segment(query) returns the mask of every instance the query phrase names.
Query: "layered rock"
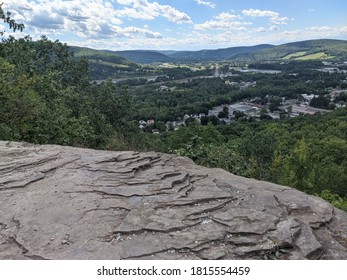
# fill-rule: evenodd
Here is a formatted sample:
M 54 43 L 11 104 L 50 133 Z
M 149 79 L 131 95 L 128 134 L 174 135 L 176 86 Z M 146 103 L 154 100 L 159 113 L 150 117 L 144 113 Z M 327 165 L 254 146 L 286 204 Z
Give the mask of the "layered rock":
M 49 145 L 44 146 L 0 141 L 0 259 L 272 259 L 347 259 L 347 213 L 336 209 L 322 199 L 308 195 L 291 188 L 236 176 L 220 169 L 210 169 L 196 165 L 189 159 L 167 154 L 127 152 L 101 151 Z

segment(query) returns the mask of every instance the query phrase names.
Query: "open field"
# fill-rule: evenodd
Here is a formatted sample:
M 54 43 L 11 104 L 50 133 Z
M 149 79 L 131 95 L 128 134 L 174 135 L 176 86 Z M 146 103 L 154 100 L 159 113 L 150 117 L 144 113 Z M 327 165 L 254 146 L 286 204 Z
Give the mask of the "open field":
M 334 56 L 332 56 L 323 52 L 319 52 L 317 53 L 311 54 L 295 58 L 295 60 L 316 60 L 318 59 L 322 60 L 327 59 L 332 59 L 336 57 Z
M 285 59 L 285 60 L 295 58 L 304 56 L 307 52 L 305 51 L 301 51 L 303 52 L 298 52 L 286 55 L 286 56 L 282 58 Z

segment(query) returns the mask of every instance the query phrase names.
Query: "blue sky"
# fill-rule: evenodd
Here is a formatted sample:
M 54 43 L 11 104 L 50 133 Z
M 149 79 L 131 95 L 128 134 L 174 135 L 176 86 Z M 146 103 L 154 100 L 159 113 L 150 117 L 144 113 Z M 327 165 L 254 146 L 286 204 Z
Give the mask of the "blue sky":
M 57 39 L 68 44 L 102 49 L 121 50 L 138 49 L 189 50 L 212 49 L 236 46 L 247 46 L 265 43 L 278 44 L 303 40 L 324 38 L 347 39 L 347 0 L 211 0 L 72 0 L 68 1 L 54 0 L 4 0 L 3 10 L 11 11 L 16 21 L 24 23 L 26 27 L 23 33 L 12 34 L 8 29 L 5 34 L 19 36 L 29 35 L 36 39 L 43 35 L 53 40 Z M 0 25 L 0 29 L 4 31 L 5 27 Z

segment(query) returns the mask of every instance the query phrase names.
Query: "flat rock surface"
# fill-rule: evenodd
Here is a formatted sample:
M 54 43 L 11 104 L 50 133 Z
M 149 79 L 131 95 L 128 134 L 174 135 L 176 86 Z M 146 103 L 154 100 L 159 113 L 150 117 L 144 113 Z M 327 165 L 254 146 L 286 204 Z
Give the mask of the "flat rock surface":
M 103 151 L 48 145 L 34 145 L 22 143 L 0 141 L 0 259 L 347 259 L 347 213 L 336 209 L 322 199 L 308 195 L 291 188 L 236 176 L 220 169 L 210 169 L 196 165 L 189 159 L 171 155 L 152 152 L 146 153 Z

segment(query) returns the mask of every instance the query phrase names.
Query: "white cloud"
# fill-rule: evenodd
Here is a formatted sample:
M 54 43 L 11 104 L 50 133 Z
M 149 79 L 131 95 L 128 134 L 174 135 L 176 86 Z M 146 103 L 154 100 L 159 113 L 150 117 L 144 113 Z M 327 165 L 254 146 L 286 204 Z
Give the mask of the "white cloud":
M 52 14 L 50 13 L 46 10 L 39 10 L 38 12 L 34 14 L 30 21 L 30 24 L 36 27 L 39 27 L 45 29 L 59 29 L 63 28 L 65 22 L 64 18 L 60 15 L 56 14 Z
M 238 15 L 228 13 L 224 12 L 220 13 L 218 16 L 214 17 L 219 20 L 227 21 L 231 20 L 240 19 L 242 18 Z
M 249 22 L 239 21 L 242 18 L 238 15 L 236 15 L 228 13 L 223 12 L 216 16 L 215 15 L 216 20 L 212 20 L 204 22 L 204 23 L 194 25 L 194 29 L 199 30 L 246 30 L 245 26 L 253 24 Z
M 250 17 L 267 17 L 269 18 L 271 23 L 273 24 L 280 25 L 285 25 L 289 19 L 288 17 L 280 17 L 279 13 L 271 11 L 265 10 L 254 9 L 250 9 L 248 10 L 244 10 L 242 11 L 243 15 Z
M 180 24 L 183 23 L 187 23 L 191 24 L 192 22 L 191 18 L 186 14 L 180 11 L 175 8 L 168 5 L 159 5 L 158 3 L 158 11 L 159 9 L 162 13 L 161 15 L 169 20 L 169 21 Z M 156 2 L 153 3 L 157 4 Z
M 274 11 L 252 9 L 244 10 L 239 13 L 230 10 L 216 15 L 203 22 L 191 26 L 181 25 L 176 27 L 172 24 L 163 27 L 161 33 L 157 32 L 160 27 L 155 25 L 157 19 L 169 21 L 177 24 L 181 23 L 192 24 L 192 20 L 189 15 L 171 5 L 162 5 L 163 1 L 155 0 L 72 0 L 68 1 L 54 0 L 5 0 L 4 8 L 11 11 L 16 20 L 23 23 L 27 26 L 22 33 L 7 31 L 6 34 L 20 37 L 31 35 L 35 40 L 44 34 L 53 39 L 59 39 L 71 45 L 80 45 L 102 49 L 187 49 L 218 48 L 242 45 L 252 45 L 266 43 L 280 43 L 317 38 L 347 38 L 347 26 L 332 26 L 326 23 L 321 26 L 302 27 L 296 30 L 290 28 L 291 21 L 286 17 Z M 214 3 L 214 0 L 204 0 L 200 2 Z M 199 8 L 205 8 L 196 6 L 197 13 Z M 153 25 L 158 29 L 152 30 Z
M 133 5 L 132 9 L 128 7 L 120 11 L 114 8 L 110 0 L 78 0 L 64 1 L 56 0 L 35 2 L 28 0 L 8 0 L 4 9 L 13 11 L 14 18 L 25 23 L 27 31 L 34 37 L 38 37 L 42 34 L 50 35 L 72 33 L 81 38 L 97 38 L 101 39 L 114 38 L 126 38 L 135 36 L 149 38 L 161 39 L 162 35 L 147 28 L 141 28 L 130 26 L 124 28 L 120 26 L 123 24 L 121 17 L 126 13 L 128 17 L 147 19 L 153 19 L 161 14 L 166 17 L 165 11 L 161 13 L 160 9 L 163 10 L 170 6 L 165 7 L 161 6 L 155 2 L 151 4 L 146 0 L 116 0 L 126 5 Z M 176 9 L 172 11 L 167 11 L 169 18 L 175 20 L 184 19 L 184 15 L 180 14 Z
M 307 27 L 306 30 L 317 32 L 325 32 L 334 31 L 334 28 L 326 26 L 316 26 L 312 27 Z
M 200 24 L 196 24 L 194 27 L 194 29 L 199 30 L 246 30 L 246 29 L 243 25 L 245 24 L 241 22 L 237 22 L 219 21 L 207 21 L 207 22 Z
M 195 0 L 195 2 L 199 5 L 203 5 L 213 8 L 217 7 L 216 6 L 216 4 L 212 2 L 199 0 Z
M 131 18 L 149 20 L 153 20 L 158 17 L 161 16 L 167 19 L 168 21 L 180 24 L 183 23 L 187 23 L 191 24 L 192 22 L 190 17 L 186 13 L 182 12 L 171 6 L 167 5 L 162 5 L 156 2 L 152 3 L 146 0 L 117 0 L 117 4 L 118 3 L 122 5 L 130 6 L 133 8 L 127 8 L 121 9 L 117 11 L 119 16 L 131 19 Z
M 141 34 L 145 35 L 146 38 L 157 39 L 161 39 L 162 37 L 162 35 L 161 34 L 157 32 L 153 32 L 147 29 L 139 28 L 131 26 L 132 27 L 127 27 L 123 29 L 118 27 L 117 32 L 128 37 L 132 37 L 132 36 L 137 34 Z
M 259 27 L 252 29 L 257 32 L 266 32 L 266 29 L 263 27 Z
M 279 29 L 279 27 L 277 26 L 270 26 L 269 30 L 272 31 L 280 30 Z
M 286 25 L 288 20 L 290 19 L 287 17 L 278 17 L 276 18 L 271 18 L 270 20 L 272 24 L 281 25 Z
M 286 30 L 282 32 L 278 32 L 268 37 L 265 37 L 264 40 L 275 42 L 277 41 L 282 42 L 291 42 L 304 40 L 315 39 L 320 39 L 333 38 L 335 39 L 340 37 L 345 38 L 347 34 L 347 26 L 332 27 L 324 26 L 312 26 L 314 27 L 309 27 L 301 29 L 293 30 Z
M 120 17 L 122 17 L 130 19 L 137 19 L 150 20 L 154 20 L 158 15 L 158 13 L 150 13 L 143 11 L 137 10 L 133 8 L 125 8 L 121 10 L 119 10 L 117 11 L 117 15 Z
M 137 1 L 131 0 L 116 0 L 116 2 L 122 5 L 130 5 L 134 3 L 135 2 Z
M 252 9 L 248 9 L 250 10 L 243 10 L 242 13 L 247 16 L 254 17 L 268 17 L 272 18 L 277 17 L 280 15 L 276 12 L 264 10 Z

